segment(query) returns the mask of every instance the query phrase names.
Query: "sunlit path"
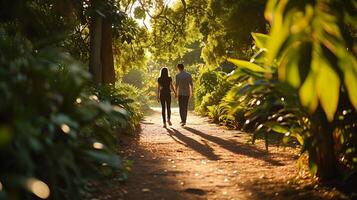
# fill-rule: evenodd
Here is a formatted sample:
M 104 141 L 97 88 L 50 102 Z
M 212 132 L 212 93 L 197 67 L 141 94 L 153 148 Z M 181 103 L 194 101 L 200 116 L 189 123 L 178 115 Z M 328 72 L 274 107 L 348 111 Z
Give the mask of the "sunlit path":
M 202 118 L 190 113 L 186 127 L 182 127 L 178 124 L 179 120 L 178 109 L 173 108 L 173 125 L 167 129 L 161 128 L 160 108 L 153 108 L 154 113 L 142 120 L 142 131 L 137 143 L 133 144 L 127 152 L 128 158 L 133 160 L 134 164 L 128 180 L 124 185 L 111 185 L 107 189 L 113 193 L 107 199 L 189 199 L 284 199 L 296 197 L 300 193 L 301 197 L 318 198 L 318 194 L 312 192 L 295 189 L 287 184 L 297 173 L 296 165 L 297 151 L 289 148 L 281 149 L 274 147 L 267 154 L 263 144 L 252 145 L 247 142 L 250 136 L 238 131 L 230 131 L 213 124 L 209 124 L 206 118 Z

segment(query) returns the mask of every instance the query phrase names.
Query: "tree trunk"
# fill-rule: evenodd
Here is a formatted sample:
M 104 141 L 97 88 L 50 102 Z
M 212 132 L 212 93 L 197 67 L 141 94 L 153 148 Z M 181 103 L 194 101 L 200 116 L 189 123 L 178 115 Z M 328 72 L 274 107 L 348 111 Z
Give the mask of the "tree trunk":
M 102 64 L 101 60 L 102 44 L 102 24 L 103 20 L 101 16 L 95 15 L 96 16 L 92 16 L 90 24 L 90 52 L 89 67 L 89 71 L 92 75 L 93 77 L 93 81 L 98 84 L 102 83 Z
M 322 182 L 329 181 L 336 179 L 339 175 L 337 159 L 335 153 L 333 135 L 333 128 L 331 124 L 327 119 L 324 113 L 320 107 L 314 115 L 314 119 L 316 125 L 314 129 L 313 129 L 315 137 L 315 142 L 310 153 L 311 159 L 310 157 L 310 162 L 313 161 L 317 164 L 317 171 L 316 175 Z
M 109 20 L 104 20 L 102 26 L 102 49 L 101 53 L 102 69 L 102 80 L 103 84 L 114 84 L 115 82 L 115 77 L 114 62 L 113 58 L 112 39 L 112 31 L 111 24 Z

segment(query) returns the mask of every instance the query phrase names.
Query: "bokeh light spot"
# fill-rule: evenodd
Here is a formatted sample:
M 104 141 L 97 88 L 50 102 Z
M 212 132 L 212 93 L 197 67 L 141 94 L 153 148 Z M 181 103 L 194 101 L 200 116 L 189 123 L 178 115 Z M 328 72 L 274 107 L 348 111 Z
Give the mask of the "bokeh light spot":
M 50 194 L 50 190 L 46 183 L 43 182 L 39 180 L 32 178 L 31 178 L 27 180 L 26 185 L 29 191 L 30 191 L 38 197 L 42 199 L 44 199 L 48 198 Z
M 81 98 L 77 98 L 76 101 L 77 104 L 80 104 L 82 102 Z
M 90 98 L 88 99 L 95 101 L 99 101 L 98 97 L 96 95 L 92 95 L 88 97 Z
M 67 124 L 63 124 L 61 125 L 61 129 L 64 133 L 68 134 L 70 132 L 70 128 Z
M 93 148 L 98 149 L 103 149 L 104 145 L 102 143 L 96 142 L 94 143 L 93 144 Z

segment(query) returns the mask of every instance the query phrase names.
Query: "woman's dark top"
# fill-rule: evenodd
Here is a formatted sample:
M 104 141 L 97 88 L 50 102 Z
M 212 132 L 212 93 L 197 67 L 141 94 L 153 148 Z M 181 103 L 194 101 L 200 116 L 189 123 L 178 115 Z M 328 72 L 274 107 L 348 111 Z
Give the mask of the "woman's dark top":
M 170 86 L 172 82 L 172 78 L 171 77 L 165 78 L 160 78 L 162 77 L 158 78 L 158 82 L 160 86 L 160 93 L 163 94 L 170 94 Z

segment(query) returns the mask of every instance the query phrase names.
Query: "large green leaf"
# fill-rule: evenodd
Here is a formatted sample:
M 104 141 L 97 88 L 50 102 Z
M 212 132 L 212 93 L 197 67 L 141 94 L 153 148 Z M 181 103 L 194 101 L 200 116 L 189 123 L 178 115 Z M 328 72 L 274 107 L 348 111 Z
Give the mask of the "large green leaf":
M 303 106 L 308 108 L 308 109 L 311 113 L 315 111 L 317 107 L 318 103 L 318 99 L 317 95 L 315 91 L 315 78 L 316 76 L 314 72 L 310 71 L 305 81 L 299 91 L 299 95 L 301 103 Z
M 328 63 L 324 59 L 320 59 L 320 67 L 319 72 L 316 79 L 316 86 L 317 94 L 320 100 L 322 107 L 324 110 L 329 121 L 333 121 L 334 115 L 337 109 L 339 96 L 340 82 L 339 76 L 338 76 Z
M 270 37 L 266 34 L 258 33 L 251 33 L 256 45 L 259 49 L 266 49 L 266 45 L 269 38 Z
M 281 61 L 279 66 L 278 71 L 279 80 L 282 80 L 287 82 L 295 88 L 297 88 L 300 86 L 301 82 L 299 74 L 299 60 L 300 58 L 299 43 L 297 43 L 290 46 L 287 50 Z
M 318 170 L 318 166 L 315 162 L 314 160 L 310 159 L 308 160 L 310 160 L 309 164 L 310 172 L 312 175 L 316 175 L 316 174 Z
M 304 145 L 304 138 L 302 137 L 303 136 L 298 133 L 292 133 L 291 136 L 295 137 L 299 143 L 300 145 Z
M 248 69 L 254 72 L 269 73 L 271 73 L 271 70 L 264 68 L 258 65 L 247 61 L 241 60 L 230 58 L 227 59 L 227 60 L 232 63 L 238 67 L 242 67 L 243 68 Z
M 286 5 L 288 1 L 284 0 L 285 1 L 281 1 L 276 7 L 276 1 L 270 1 L 267 6 L 267 9 L 265 15 L 268 20 L 271 20 L 272 28 L 270 34 L 270 38 L 267 43 L 267 47 L 268 51 L 266 65 L 269 66 L 272 64 L 277 57 L 279 51 L 289 34 L 289 24 L 285 22 L 283 22 L 284 16 L 284 12 Z
M 271 122 L 266 122 L 264 125 L 270 128 L 274 131 L 278 133 L 279 133 L 285 134 L 290 131 L 289 130 L 287 127 L 281 125 L 277 122 L 269 121 Z

